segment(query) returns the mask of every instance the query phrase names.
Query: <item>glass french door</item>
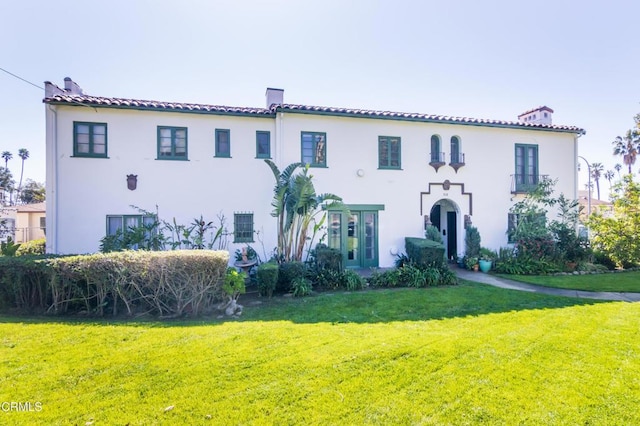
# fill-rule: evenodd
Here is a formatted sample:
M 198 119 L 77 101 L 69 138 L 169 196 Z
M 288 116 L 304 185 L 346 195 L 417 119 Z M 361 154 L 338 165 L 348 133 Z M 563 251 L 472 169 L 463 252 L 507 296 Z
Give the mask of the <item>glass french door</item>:
M 328 242 L 330 247 L 338 249 L 342 252 L 344 261 L 345 267 L 350 268 L 365 268 L 378 266 L 378 215 L 377 211 L 352 211 L 348 214 L 341 212 L 329 212 L 329 231 Z

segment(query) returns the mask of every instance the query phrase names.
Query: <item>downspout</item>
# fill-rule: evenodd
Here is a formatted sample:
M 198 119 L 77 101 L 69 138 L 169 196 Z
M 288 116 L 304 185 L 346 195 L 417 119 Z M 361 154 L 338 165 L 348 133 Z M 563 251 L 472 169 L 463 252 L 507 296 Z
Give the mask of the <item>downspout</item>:
M 57 157 L 58 138 L 57 127 L 58 118 L 56 108 L 50 105 L 47 105 L 49 111 L 47 123 L 47 135 L 46 139 L 48 143 L 46 149 L 47 176 L 46 180 L 47 184 L 46 198 L 47 202 L 46 217 L 46 228 L 50 234 L 46 237 L 47 245 L 46 253 L 58 254 L 58 214 L 59 210 L 58 201 L 58 182 L 59 178 L 58 174 Z

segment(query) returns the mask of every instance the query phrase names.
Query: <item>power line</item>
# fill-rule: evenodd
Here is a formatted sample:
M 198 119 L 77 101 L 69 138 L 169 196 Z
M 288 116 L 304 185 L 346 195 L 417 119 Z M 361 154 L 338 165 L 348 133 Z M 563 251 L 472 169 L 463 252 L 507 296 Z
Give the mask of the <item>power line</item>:
M 0 71 L 2 71 L 16 78 L 33 86 L 39 89 L 44 90 L 46 90 L 44 88 L 37 85 L 21 77 L 6 70 L 2 68 L 0 68 Z

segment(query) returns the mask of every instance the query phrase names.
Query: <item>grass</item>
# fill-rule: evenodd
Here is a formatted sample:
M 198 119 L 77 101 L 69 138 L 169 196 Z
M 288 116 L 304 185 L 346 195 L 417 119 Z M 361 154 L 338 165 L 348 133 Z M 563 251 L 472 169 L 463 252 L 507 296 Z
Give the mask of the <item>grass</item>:
M 105 322 L 0 317 L 0 401 L 42 402 L 41 412 L 0 411 L 1 424 L 222 424 L 640 424 L 640 304 L 616 302 L 604 303 L 505 290 L 477 284 L 465 283 L 451 288 L 380 290 L 355 293 L 324 294 L 306 299 L 279 299 L 246 309 L 241 321 Z
M 551 275 L 535 276 L 519 275 L 508 275 L 498 274 L 502 277 L 517 281 L 549 287 L 577 290 L 600 292 L 640 292 L 640 271 L 598 274 L 553 276 Z

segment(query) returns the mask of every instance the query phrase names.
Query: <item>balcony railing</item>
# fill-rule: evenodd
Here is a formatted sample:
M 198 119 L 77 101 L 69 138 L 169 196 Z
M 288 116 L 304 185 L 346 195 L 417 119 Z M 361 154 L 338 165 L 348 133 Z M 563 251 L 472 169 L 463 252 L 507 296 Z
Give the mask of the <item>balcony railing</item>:
M 445 161 L 445 153 L 443 152 L 431 152 L 430 156 L 430 160 L 429 164 L 437 171 L 440 167 L 446 164 Z
M 465 157 L 464 153 L 451 153 L 450 156 L 450 165 L 456 172 L 457 174 L 457 170 L 461 167 L 465 165 Z
M 548 175 L 526 174 L 515 174 L 511 176 L 511 193 L 527 193 L 533 191 L 539 183 L 548 178 Z

